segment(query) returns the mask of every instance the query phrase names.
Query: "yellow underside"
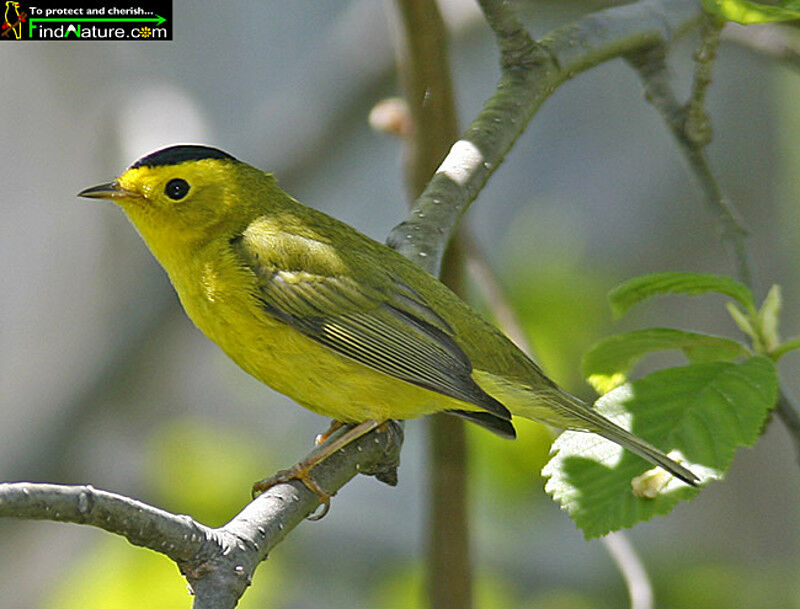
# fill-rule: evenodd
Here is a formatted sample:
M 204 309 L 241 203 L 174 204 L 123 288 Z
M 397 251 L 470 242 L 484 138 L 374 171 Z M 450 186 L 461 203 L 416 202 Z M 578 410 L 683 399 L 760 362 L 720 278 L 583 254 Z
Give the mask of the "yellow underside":
M 224 264 L 210 265 L 195 261 L 201 268 L 196 275 L 187 273 L 190 280 L 183 284 L 173 276 L 173 281 L 188 315 L 203 332 L 216 343 L 243 369 L 266 384 L 318 414 L 345 422 L 359 422 L 369 419 L 409 419 L 446 410 L 482 410 L 478 406 L 437 393 L 377 371 L 333 351 L 286 324 L 271 317 L 258 303 L 243 279 L 240 290 L 225 289 L 221 276 L 229 282 L 241 272 L 232 262 L 226 269 Z M 561 427 L 568 427 L 576 422 L 564 410 L 564 400 L 557 390 L 539 386 L 535 389 L 476 368 L 471 375 L 479 386 L 515 414 Z
M 321 415 L 346 422 L 358 422 L 370 419 L 408 419 L 449 409 L 478 410 L 476 406 L 434 392 L 376 371 L 341 355 L 305 336 L 293 328 L 274 319 L 252 302 L 224 302 L 214 297 L 203 299 L 182 299 L 189 315 L 200 329 L 215 342 L 243 369 L 272 388 L 290 397 L 303 406 Z

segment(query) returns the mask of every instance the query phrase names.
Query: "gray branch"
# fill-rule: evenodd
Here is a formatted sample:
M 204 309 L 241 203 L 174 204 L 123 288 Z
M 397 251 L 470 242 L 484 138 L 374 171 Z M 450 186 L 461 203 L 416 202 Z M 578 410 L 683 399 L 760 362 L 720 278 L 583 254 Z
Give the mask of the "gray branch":
M 90 485 L 78 486 L 23 482 L 0 484 L 0 516 L 30 519 L 40 519 L 91 525 L 126 537 L 132 544 L 147 547 L 163 553 L 177 561 L 188 560 L 201 547 L 208 533 L 207 528 L 195 522 L 189 517 L 170 513 L 134 499 L 94 488 Z
M 604 62 L 656 44 L 670 44 L 699 23 L 702 13 L 698 0 L 647 0 L 595 13 L 554 31 L 535 44 L 508 11 L 508 3 L 498 0 L 481 0 L 481 5 L 500 43 L 502 75 L 495 92 L 475 119 L 455 144 L 418 200 L 408 218 L 393 229 L 388 240 L 392 247 L 437 275 L 444 249 L 460 217 L 475 198 L 543 103 L 561 84 L 582 72 Z
M 229 522 L 220 528 L 212 528 L 197 522 L 189 516 L 173 514 L 131 498 L 86 486 L 72 486 L 23 482 L 0 484 L 0 517 L 39 519 L 90 525 L 124 536 L 132 543 L 164 554 L 176 562 L 195 593 L 194 609 L 226 609 L 234 607 L 249 585 L 256 567 L 286 535 L 319 507 L 319 497 L 299 481 L 277 484 L 257 497 Z M 390 484 L 395 481 L 402 437 L 401 427 L 387 426 L 359 438 L 312 469 L 314 479 L 332 495 L 358 473 L 373 475 Z M 341 430 L 330 439 L 334 440 L 345 430 Z
M 748 232 L 731 202 L 725 196 L 709 165 L 704 149 L 710 138 L 710 126 L 700 127 L 700 134 L 696 130 L 698 121 L 708 123 L 707 119 L 690 121 L 686 107 L 679 102 L 674 92 L 666 60 L 667 49 L 660 44 L 628 54 L 628 61 L 639 75 L 644 86 L 646 99 L 658 110 L 679 145 L 687 165 L 699 184 L 707 207 L 716 218 L 721 229 L 723 242 L 730 251 L 740 280 L 748 285 L 752 283 L 751 271 L 746 254 L 745 239 Z M 697 108 L 695 99 L 691 109 L 694 116 L 706 114 Z

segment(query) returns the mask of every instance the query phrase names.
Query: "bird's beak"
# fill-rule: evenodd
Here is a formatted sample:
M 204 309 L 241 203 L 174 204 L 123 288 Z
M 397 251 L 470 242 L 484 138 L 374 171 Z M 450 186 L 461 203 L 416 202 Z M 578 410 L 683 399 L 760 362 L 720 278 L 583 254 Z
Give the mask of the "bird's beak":
M 123 188 L 115 181 L 91 187 L 79 192 L 77 196 L 88 198 L 99 199 L 136 198 L 141 197 L 140 194 Z

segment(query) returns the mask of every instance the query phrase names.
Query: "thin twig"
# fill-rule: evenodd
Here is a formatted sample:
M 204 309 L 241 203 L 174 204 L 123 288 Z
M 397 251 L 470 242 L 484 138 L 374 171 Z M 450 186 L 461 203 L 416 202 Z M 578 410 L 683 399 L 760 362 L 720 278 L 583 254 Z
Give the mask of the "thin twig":
M 132 544 L 149 548 L 164 554 L 177 562 L 190 560 L 210 538 L 212 529 L 196 522 L 188 517 L 173 514 L 131 498 L 95 488 L 89 485 L 77 486 L 24 482 L 0 483 L 0 517 L 39 519 L 90 525 L 126 537 Z
M 712 131 L 709 117 L 705 109 L 705 101 L 707 92 L 712 80 L 712 70 L 718 47 L 722 24 L 710 15 L 706 15 L 701 22 L 700 33 L 701 43 L 695 54 L 695 68 L 691 92 L 684 108 L 685 119 L 683 127 L 684 135 L 695 147 L 700 148 L 704 147 L 711 141 Z
M 785 389 L 781 386 L 779 390 L 778 400 L 776 410 L 777 413 L 790 435 L 794 441 L 797 459 L 800 463 L 800 407 L 790 399 Z
M 132 543 L 165 554 L 175 561 L 192 586 L 195 596 L 194 609 L 231 609 L 246 589 L 258 564 L 266 557 L 268 552 L 320 505 L 320 498 L 299 481 L 277 484 L 260 495 L 222 528 L 210 528 L 187 516 L 173 514 L 131 498 L 85 486 L 70 486 L 24 482 L 0 484 L 0 517 L 42 519 L 91 525 L 124 536 Z M 360 438 L 313 468 L 313 478 L 332 495 L 358 473 L 367 473 L 391 484 L 395 479 L 402 436 L 401 427 L 387 426 Z M 344 430 L 331 436 L 334 441 Z
M 523 327 L 485 256 L 475 240 L 471 236 L 464 238 L 465 254 L 471 275 L 493 314 L 498 325 L 509 338 L 530 357 L 534 355 Z M 617 567 L 624 581 L 631 600 L 631 609 L 651 609 L 653 605 L 653 596 L 652 587 L 643 562 L 623 531 L 616 531 L 600 538 L 601 542 Z
M 512 342 L 530 357 L 533 353 L 532 346 L 522 325 L 513 307 L 507 299 L 505 292 L 490 265 L 484 252 L 471 234 L 467 233 L 463 240 L 467 265 L 470 275 L 474 280 L 493 315 L 498 325 Z
M 391 231 L 388 242 L 400 252 L 434 272 L 438 271 L 444 249 L 460 217 L 496 169 L 542 103 L 561 84 L 579 73 L 606 61 L 658 43 L 670 44 L 697 24 L 703 15 L 699 3 L 694 0 L 642 0 L 636 3 L 595 13 L 554 31 L 539 42 L 529 54 L 521 54 L 519 64 L 504 63 L 498 87 L 476 118 L 453 146 L 422 194 L 417 200 L 409 217 Z M 488 16 L 496 13 L 503 0 L 484 0 L 482 5 Z
M 654 600 L 652 588 L 649 578 L 642 562 L 635 549 L 623 531 L 618 531 L 607 534 L 600 539 L 614 561 L 626 584 L 629 595 L 631 609 L 652 609 Z
M 547 50 L 538 44 L 530 35 L 516 15 L 510 3 L 496 0 L 479 0 L 479 4 L 488 24 L 493 31 L 501 54 L 501 68 L 507 68 L 525 66 L 531 67 L 542 62 L 546 62 L 550 60 Z
M 413 124 L 410 137 L 405 140 L 409 145 L 406 167 L 406 178 L 411 202 L 419 196 L 458 135 L 457 121 L 447 49 L 447 31 L 435 0 L 398 0 L 397 4 L 404 27 L 404 50 L 402 66 L 403 83 Z M 429 443 L 429 474 L 426 588 L 431 609 L 467 609 L 472 606 L 472 569 L 467 485 L 468 473 L 466 436 L 464 422 L 446 414 L 430 416 L 428 423 Z M 447 250 L 446 259 L 442 266 L 441 280 L 458 293 L 462 285 L 463 265 L 455 239 Z M 424 260 L 419 261 L 428 269 Z
M 704 202 L 715 217 L 721 229 L 723 242 L 730 251 L 740 280 L 749 286 L 752 282 L 751 271 L 749 266 L 744 239 L 748 233 L 733 206 L 724 195 L 708 163 L 703 148 L 707 142 L 700 137 L 693 139 L 686 134 L 686 109 L 678 101 L 670 81 L 670 76 L 666 61 L 667 50 L 665 46 L 658 44 L 649 48 L 628 54 L 627 58 L 632 67 L 637 71 L 644 85 L 646 99 L 659 111 L 679 145 L 690 170 L 697 180 L 704 194 Z
M 739 280 L 753 290 L 754 284 L 746 243 L 747 230 L 742 223 L 734 206 L 724 195 L 708 163 L 704 150 L 709 140 L 702 137 L 693 138 L 687 135 L 686 108 L 679 103 L 672 87 L 666 62 L 666 47 L 659 43 L 649 48 L 641 49 L 628 54 L 626 58 L 639 75 L 644 86 L 646 99 L 659 111 L 679 145 L 688 166 L 703 191 L 705 203 L 715 217 L 720 228 L 722 241 L 729 251 Z M 695 77 L 695 89 L 702 89 L 700 95 L 694 93 L 689 103 L 696 104 L 701 103 L 710 78 L 711 63 L 719 32 L 715 24 L 707 22 L 702 32 L 701 51 L 696 57 L 698 68 L 703 74 Z M 800 409 L 781 387 L 776 411 L 792 437 L 800 461 Z M 694 109 L 695 114 L 704 113 L 702 109 Z

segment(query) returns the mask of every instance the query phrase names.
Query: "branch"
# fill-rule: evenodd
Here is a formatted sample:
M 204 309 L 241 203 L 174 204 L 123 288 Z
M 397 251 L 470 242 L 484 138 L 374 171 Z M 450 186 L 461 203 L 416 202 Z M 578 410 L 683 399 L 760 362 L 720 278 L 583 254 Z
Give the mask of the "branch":
M 672 87 L 666 61 L 666 48 L 660 44 L 629 54 L 627 58 L 632 67 L 637 71 L 644 85 L 646 98 L 660 113 L 680 147 L 688 166 L 701 187 L 706 205 L 716 218 L 721 230 L 723 243 L 730 251 L 735 264 L 737 277 L 748 286 L 753 283 L 744 240 L 748 233 L 731 202 L 725 197 L 707 161 L 704 148 L 710 140 L 710 128 L 704 110 L 697 108 L 698 100 L 702 101 L 703 95 L 695 93 L 691 99 L 692 122 L 688 120 L 687 108 L 679 103 Z M 707 76 L 695 80 L 694 90 L 708 86 Z M 704 67 L 702 71 L 706 72 L 711 69 Z
M 501 76 L 497 89 L 473 122 L 452 147 L 423 193 L 417 200 L 410 216 L 391 231 L 388 242 L 399 251 L 432 272 L 438 271 L 444 249 L 459 219 L 493 173 L 541 105 L 558 86 L 579 73 L 606 61 L 658 43 L 671 43 L 697 24 L 702 15 L 699 3 L 694 0 L 647 0 L 595 13 L 554 31 L 536 44 L 522 43 L 518 28 L 508 13 L 508 5 L 500 0 L 482 0 L 481 5 L 504 49 Z
M 435 0 L 398 0 L 397 4 L 403 24 L 404 52 L 402 67 L 403 82 L 413 127 L 406 141 L 410 147 L 406 165 L 406 177 L 411 203 L 422 192 L 458 134 L 456 114 L 447 49 L 447 31 Z M 426 549 L 427 553 L 426 588 L 431 609 L 464 609 L 473 605 L 467 482 L 468 474 L 466 437 L 463 420 L 444 414 L 435 414 L 428 419 L 429 451 Z M 441 280 L 457 293 L 463 293 L 463 261 L 455 239 L 448 248 L 445 262 L 442 266 Z
M 524 329 L 513 308 L 507 300 L 506 295 L 478 244 L 469 236 L 465 241 L 467 264 L 475 283 L 493 314 L 500 328 L 524 352 L 532 358 L 532 349 Z M 634 546 L 628 539 L 624 531 L 617 531 L 599 538 L 623 578 L 631 601 L 631 609 L 653 609 L 653 592 L 645 567 Z
M 507 2 L 492 0 L 478 0 L 488 24 L 494 32 L 501 55 L 501 65 L 502 69 L 524 66 L 533 67 L 542 62 L 547 62 L 550 58 L 547 50 L 539 45 L 530 35 Z
M 701 47 L 695 57 L 696 69 L 692 93 L 685 107 L 679 103 L 672 87 L 666 62 L 666 47 L 661 43 L 628 54 L 627 59 L 640 76 L 645 89 L 645 97 L 659 111 L 679 145 L 689 168 L 701 187 L 706 205 L 715 217 L 721 232 L 722 241 L 729 251 L 739 279 L 752 290 L 754 286 L 750 262 L 745 240 L 748 232 L 742 223 L 734 206 L 724 195 L 708 163 L 704 150 L 710 139 L 710 129 L 702 104 L 706 88 L 710 82 L 710 73 L 719 37 L 719 24 L 706 16 L 701 32 Z M 781 388 L 779 394 L 776 411 L 792 437 L 800 461 L 800 409 Z
M 797 404 L 791 400 L 783 387 L 779 387 L 778 403 L 776 409 L 777 413 L 793 440 L 795 445 L 797 459 L 800 463 L 800 409 Z
M 234 607 L 249 584 L 256 567 L 286 535 L 319 507 L 319 497 L 299 481 L 277 484 L 260 495 L 223 527 L 212 528 L 197 522 L 189 516 L 173 514 L 133 499 L 87 486 L 69 486 L 23 482 L 0 484 L 0 517 L 42 519 L 91 525 L 124 536 L 132 543 L 164 554 L 176 562 L 195 593 L 194 609 L 228 609 Z M 332 495 L 358 473 L 373 475 L 390 484 L 395 481 L 402 436 L 398 426 L 385 426 L 356 440 L 312 469 L 314 479 Z M 345 430 L 339 430 L 329 441 L 335 440 Z
M 643 564 L 634 547 L 623 531 L 615 531 L 602 537 L 601 541 L 623 577 L 629 594 L 631 609 L 652 609 L 654 605 L 652 586 Z
M 711 140 L 712 134 L 710 122 L 704 106 L 708 88 L 711 84 L 713 63 L 716 58 L 722 24 L 710 16 L 705 16 L 701 22 L 700 34 L 701 44 L 694 57 L 695 61 L 695 71 L 690 95 L 685 105 L 685 121 L 683 129 L 686 138 L 700 148 L 706 146 Z
M 131 498 L 95 488 L 89 485 L 77 486 L 23 482 L 10 483 L 0 483 L 0 517 L 39 519 L 90 525 L 126 537 L 132 544 L 149 548 L 162 553 L 179 563 L 193 557 L 209 536 L 210 529 L 186 516 L 176 515 Z
M 446 46 L 447 32 L 435 0 L 396 0 L 403 27 L 404 40 L 401 70 L 403 85 L 412 123 L 411 137 L 406 140 L 410 146 L 406 168 L 406 180 L 410 201 L 416 199 L 428 183 L 435 170 L 446 154 L 448 147 L 458 134 L 454 99 Z

